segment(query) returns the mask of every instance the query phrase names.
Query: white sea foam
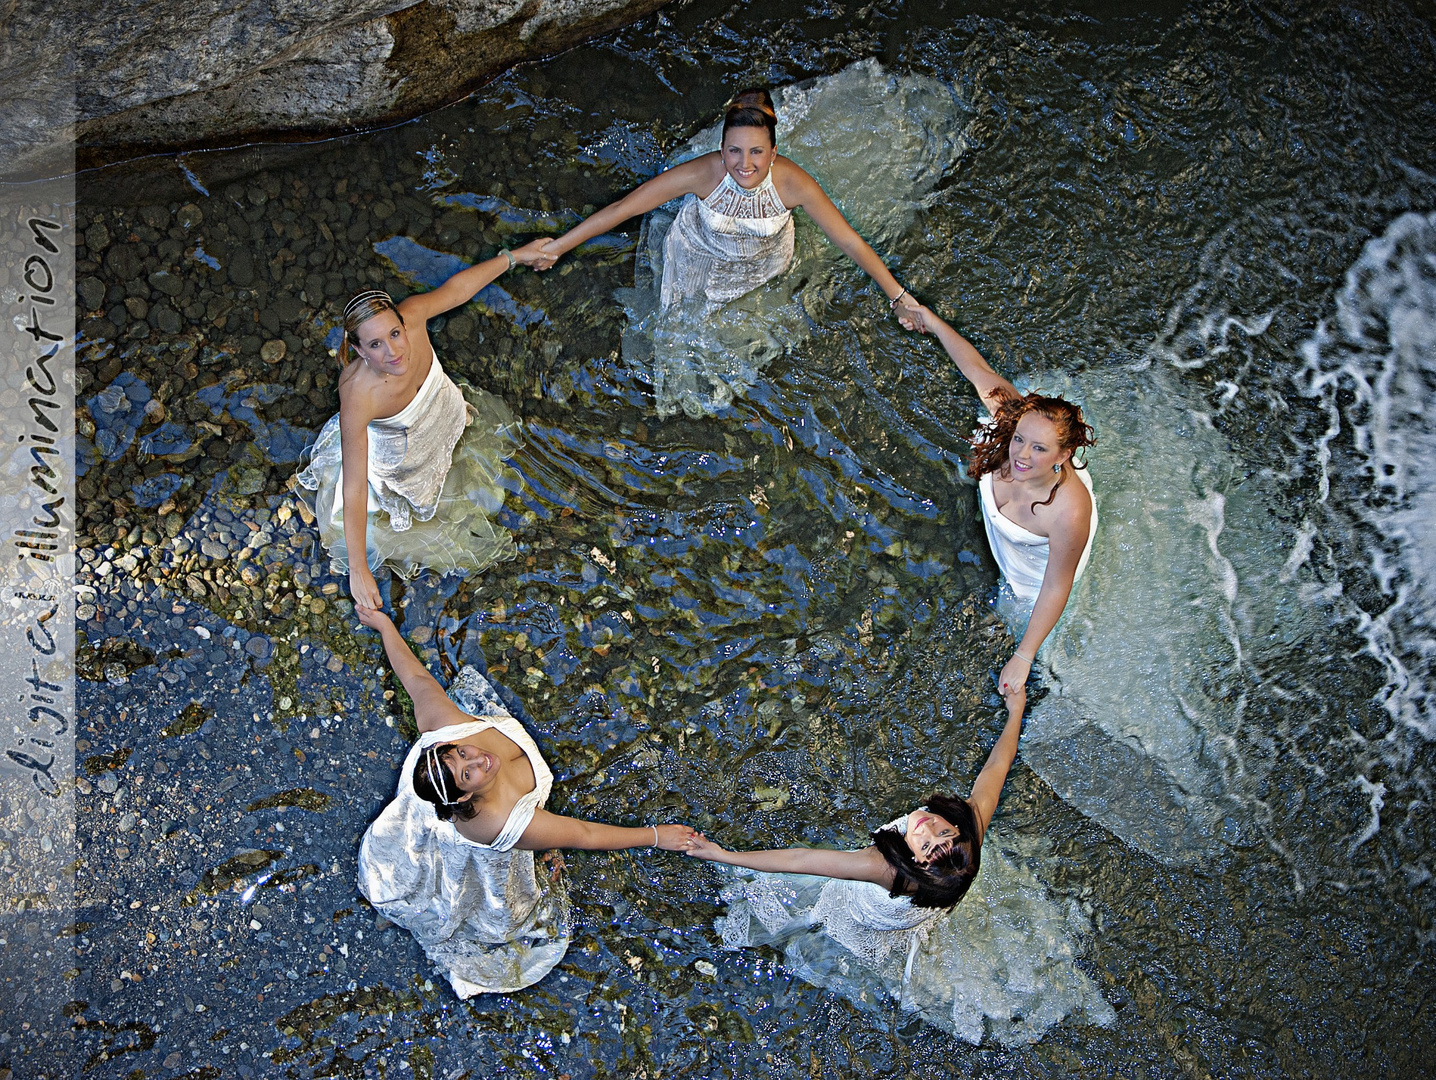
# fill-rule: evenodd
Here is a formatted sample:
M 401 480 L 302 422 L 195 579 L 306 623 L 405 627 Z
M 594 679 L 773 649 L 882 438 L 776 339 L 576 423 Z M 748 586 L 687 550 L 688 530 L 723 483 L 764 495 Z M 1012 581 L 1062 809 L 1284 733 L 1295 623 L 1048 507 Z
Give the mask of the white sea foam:
M 1381 592 L 1377 603 L 1352 601 L 1368 651 L 1384 666 L 1388 680 L 1381 699 L 1393 718 L 1429 739 L 1436 738 L 1436 695 L 1431 690 L 1436 671 L 1436 485 L 1431 466 L 1436 459 L 1436 214 L 1408 213 L 1394 220 L 1382 235 L 1368 242 L 1335 299 L 1335 320 L 1322 322 L 1303 348 L 1303 390 L 1323 403 L 1330 423 L 1318 446 L 1322 494 L 1338 530 L 1352 518 Z

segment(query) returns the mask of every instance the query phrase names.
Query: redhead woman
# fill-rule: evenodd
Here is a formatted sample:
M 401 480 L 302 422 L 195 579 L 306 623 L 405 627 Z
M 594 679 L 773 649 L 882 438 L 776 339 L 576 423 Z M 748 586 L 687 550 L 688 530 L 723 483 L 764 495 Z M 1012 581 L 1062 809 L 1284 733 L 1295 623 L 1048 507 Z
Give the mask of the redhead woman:
M 338 414 L 327 422 L 313 447 L 310 464 L 296 478 L 300 485 L 315 492 L 313 504 L 324 542 L 338 571 L 347 572 L 354 602 L 374 609 L 382 605 L 373 571 L 386 561 L 404 574 L 421 568 L 481 570 L 514 552 L 510 535 L 489 520 L 502 503 L 501 463 L 514 450 L 520 427 L 500 398 L 452 381 L 443 369 L 428 335 L 426 321 L 463 304 L 516 264 L 535 265 L 542 257 L 539 241 L 462 270 L 431 291 L 410 296 L 396 304 L 387 293 L 373 289 L 355 296 L 344 310 Z
M 598 850 L 654 848 L 677 851 L 696 834 L 676 823 L 620 827 L 553 814 L 544 809 L 554 779 L 532 738 L 504 706 L 490 684 L 473 668 L 464 668 L 446 694 L 410 650 L 387 615 L 368 606 L 355 605 L 360 621 L 379 632 L 389 661 L 411 699 L 420 736 L 402 765 L 396 796 L 366 831 L 359 856 L 359 889 L 384 916 L 412 932 L 461 998 L 484 992 L 510 992 L 536 983 L 563 957 L 568 941 L 568 899 L 559 881 L 536 871 L 533 852 L 559 848 Z
M 999 689 L 1006 695 L 1023 687 L 1038 651 L 1061 617 L 1074 585 L 1088 563 L 1099 519 L 1087 468 L 1073 454 L 1095 442 L 1078 406 L 1061 398 L 1021 392 L 994 370 L 968 341 L 926 307 L 919 306 L 903 323 L 937 338 L 993 416 L 974 441 L 968 473 L 977 480 L 986 534 L 1004 579 L 1019 600 L 1031 604 L 1030 614 L 1014 653 L 999 674 Z

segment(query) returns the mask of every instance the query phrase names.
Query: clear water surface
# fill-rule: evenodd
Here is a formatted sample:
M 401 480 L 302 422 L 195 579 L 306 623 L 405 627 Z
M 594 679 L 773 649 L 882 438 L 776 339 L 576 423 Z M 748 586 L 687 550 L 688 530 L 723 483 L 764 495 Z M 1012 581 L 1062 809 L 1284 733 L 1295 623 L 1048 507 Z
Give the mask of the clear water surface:
M 80 177 L 82 353 L 80 856 L 70 1014 L 51 1029 L 11 1033 L 15 1076 L 1133 1076 L 1420 1075 L 1432 1039 L 1429 980 L 1436 594 L 1432 591 L 1436 424 L 1436 127 L 1432 11 L 1417 4 L 861 4 L 695 0 L 553 60 L 510 73 L 461 104 L 383 132 L 317 145 L 250 148 L 150 160 Z M 458 1003 L 406 934 L 376 918 L 354 891 L 357 838 L 392 791 L 406 721 L 374 636 L 360 630 L 287 484 L 306 441 L 336 408 L 333 327 L 344 297 L 372 284 L 402 292 L 509 243 L 561 228 L 649 175 L 706 124 L 737 85 L 826 77 L 869 58 L 891 75 L 945 86 L 955 154 L 882 252 L 900 276 L 1018 381 L 1079 397 L 1099 432 L 1091 461 L 1104 521 L 1090 570 L 1050 648 L 1028 733 L 992 835 L 1027 892 L 1031 949 L 1068 948 L 1114 1013 L 1109 1027 L 991 1015 L 976 1046 L 891 1009 L 867 1012 L 787 974 L 770 951 L 721 952 L 716 868 L 648 852 L 568 855 L 576 940 L 563 966 L 529 992 Z M 426 577 L 386 584 L 407 636 L 439 672 L 481 657 L 529 718 L 557 778 L 551 809 L 616 821 L 688 820 L 730 845 L 851 844 L 932 789 L 968 783 L 1000 726 L 990 675 L 1011 651 L 962 456 L 977 404 L 937 347 L 902 333 L 866 277 L 828 257 L 806 221 L 789 290 L 805 319 L 732 406 L 703 419 L 657 417 L 647 380 L 621 350 L 638 223 L 543 275 L 513 274 L 434 328 L 445 365 L 506 399 L 528 428 L 504 512 L 521 554 L 474 580 Z M 830 133 L 856 164 L 884 154 L 887 117 Z

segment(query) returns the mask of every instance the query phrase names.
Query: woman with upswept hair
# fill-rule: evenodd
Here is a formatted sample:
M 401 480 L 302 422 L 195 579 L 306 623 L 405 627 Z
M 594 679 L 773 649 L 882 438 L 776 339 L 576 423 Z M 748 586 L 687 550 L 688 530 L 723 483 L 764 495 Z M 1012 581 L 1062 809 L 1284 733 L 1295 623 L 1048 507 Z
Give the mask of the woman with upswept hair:
M 386 561 L 403 575 L 421 569 L 478 571 L 514 553 L 511 536 L 491 521 L 504 497 L 498 474 L 517 444 L 519 425 L 501 399 L 448 377 L 426 332 L 427 321 L 463 304 L 515 264 L 534 265 L 540 255 L 538 241 L 511 252 L 506 251 L 455 274 L 434 289 L 395 302 L 385 291 L 369 290 L 356 295 L 344 309 L 340 350 L 339 413 L 327 422 L 313 445 L 309 464 L 295 477 L 316 515 L 321 536 L 336 571 L 347 573 L 353 602 L 377 609 L 382 603 L 373 572 Z
M 1088 563 L 1099 518 L 1086 463 L 1073 457 L 1076 451 L 1094 444 L 1093 432 L 1076 403 L 1034 392 L 1023 394 L 996 372 L 964 337 L 926 307 L 919 306 L 902 320 L 910 328 L 936 336 L 992 414 L 973 443 L 968 472 L 978 482 L 983 521 L 991 549 L 1006 582 L 1018 600 L 1031 604 L 1030 614 L 1013 655 L 1000 671 L 999 688 L 1004 695 L 1023 687 L 1039 650 L 1057 623 L 1075 584 Z
M 548 269 L 564 254 L 592 238 L 677 198 L 685 199 L 666 236 L 660 306 L 666 308 L 694 298 L 709 308 L 736 299 L 786 270 L 794 255 L 793 209 L 802 208 L 825 234 L 881 287 L 894 309 L 909 296 L 868 243 L 856 232 L 813 177 L 800 166 L 777 152 L 777 119 L 772 96 L 763 87 L 740 90 L 725 110 L 719 149 L 671 167 L 561 235 L 546 242 L 536 268 Z

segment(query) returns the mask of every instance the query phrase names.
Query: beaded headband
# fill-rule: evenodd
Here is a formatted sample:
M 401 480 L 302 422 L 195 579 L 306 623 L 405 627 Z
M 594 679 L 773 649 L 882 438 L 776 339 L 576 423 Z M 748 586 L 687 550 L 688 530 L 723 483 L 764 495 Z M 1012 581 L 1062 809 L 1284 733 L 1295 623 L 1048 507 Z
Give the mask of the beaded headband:
M 463 800 L 458 799 L 450 800 L 447 796 L 445 779 L 446 775 L 438 758 L 437 747 L 431 746 L 426 749 L 425 760 L 428 779 L 444 806 L 451 806 L 456 805 Z
M 343 313 L 344 320 L 347 322 L 351 317 L 362 305 L 375 301 L 379 301 L 386 307 L 397 309 L 391 297 L 387 292 L 380 290 L 369 290 L 356 295 L 346 306 Z

